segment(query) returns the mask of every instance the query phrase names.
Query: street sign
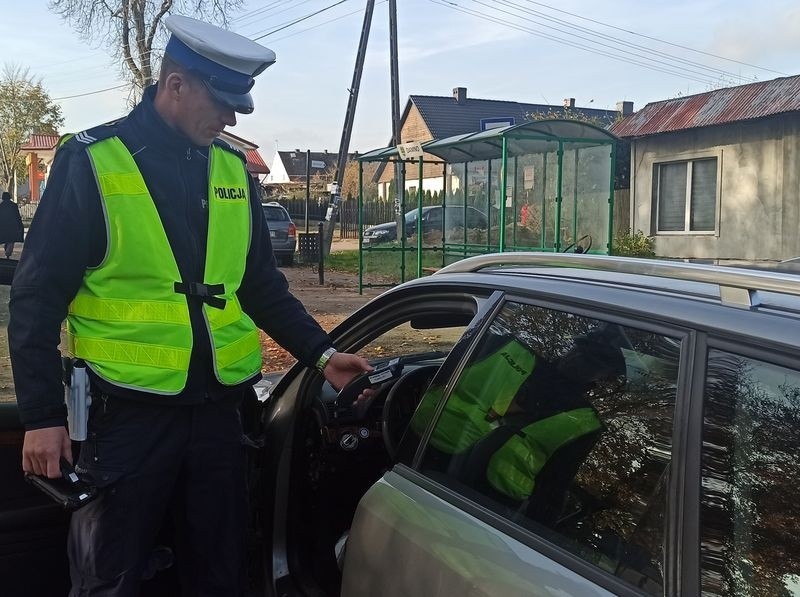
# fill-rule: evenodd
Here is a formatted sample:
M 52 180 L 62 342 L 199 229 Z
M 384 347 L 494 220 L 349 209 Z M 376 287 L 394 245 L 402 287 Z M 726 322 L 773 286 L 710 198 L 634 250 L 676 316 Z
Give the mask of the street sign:
M 312 160 L 311 163 L 311 167 L 317 169 L 324 169 L 327 167 L 325 162 L 324 161 L 316 160 Z
M 397 145 L 397 148 L 400 158 L 404 160 L 409 159 L 416 159 L 423 156 L 423 150 L 420 142 L 408 142 Z

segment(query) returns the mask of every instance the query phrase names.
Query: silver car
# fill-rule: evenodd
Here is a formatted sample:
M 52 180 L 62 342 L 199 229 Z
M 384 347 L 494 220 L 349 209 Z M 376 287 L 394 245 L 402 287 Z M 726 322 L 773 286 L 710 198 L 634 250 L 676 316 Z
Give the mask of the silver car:
M 286 266 L 291 266 L 293 262 L 297 244 L 297 239 L 296 226 L 293 222 L 287 210 L 277 202 L 262 203 L 262 209 L 265 216 L 270 233 L 270 238 L 275 256 L 279 264 Z
M 337 348 L 367 355 L 377 370 L 338 393 L 314 370 L 297 365 L 243 408 L 251 492 L 250 576 L 253 594 L 373 596 L 797 595 L 800 584 L 800 288 L 795 275 L 671 262 L 570 254 L 510 253 L 470 258 L 393 289 L 370 302 L 332 332 Z M 22 436 L 12 401 L 0 405 L 0 561 L 2 595 L 64 595 L 67 515 L 20 480 L 19 452 Z M 180 592 L 168 569 L 146 583 L 146 595 L 173 595 Z M 377 393 L 365 402 L 354 401 L 360 383 L 375 385 Z

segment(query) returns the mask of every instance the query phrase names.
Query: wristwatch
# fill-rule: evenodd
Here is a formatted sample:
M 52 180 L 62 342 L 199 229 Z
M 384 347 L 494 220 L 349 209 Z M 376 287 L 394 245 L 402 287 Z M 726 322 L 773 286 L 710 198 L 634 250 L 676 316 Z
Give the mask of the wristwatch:
M 333 355 L 337 352 L 335 348 L 331 347 L 324 351 L 316 362 L 315 367 L 321 372 L 323 372 L 328 362 Z

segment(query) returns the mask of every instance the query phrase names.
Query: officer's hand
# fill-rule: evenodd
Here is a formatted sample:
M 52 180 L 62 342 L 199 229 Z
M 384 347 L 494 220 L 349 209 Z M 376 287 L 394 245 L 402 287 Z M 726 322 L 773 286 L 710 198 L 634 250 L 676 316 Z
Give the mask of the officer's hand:
M 66 427 L 59 426 L 28 431 L 25 433 L 22 454 L 22 467 L 25 472 L 52 478 L 61 477 L 60 461 L 62 457 L 72 464 L 71 441 Z
M 357 376 L 363 373 L 373 371 L 374 368 L 364 358 L 354 354 L 337 352 L 329 360 L 323 372 L 323 374 L 327 381 L 338 391 Z M 374 391 L 368 388 L 357 398 L 357 402 L 372 395 Z

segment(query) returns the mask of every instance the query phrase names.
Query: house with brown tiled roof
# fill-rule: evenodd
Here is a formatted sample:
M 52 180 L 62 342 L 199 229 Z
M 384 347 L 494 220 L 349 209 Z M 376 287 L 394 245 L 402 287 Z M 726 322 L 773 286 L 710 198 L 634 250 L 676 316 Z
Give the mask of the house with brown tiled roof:
M 654 102 L 613 125 L 610 131 L 630 142 L 631 228 L 654 237 L 656 254 L 670 257 L 712 259 L 780 260 L 800 256 L 800 86 L 800 75 L 710 91 L 695 95 Z

